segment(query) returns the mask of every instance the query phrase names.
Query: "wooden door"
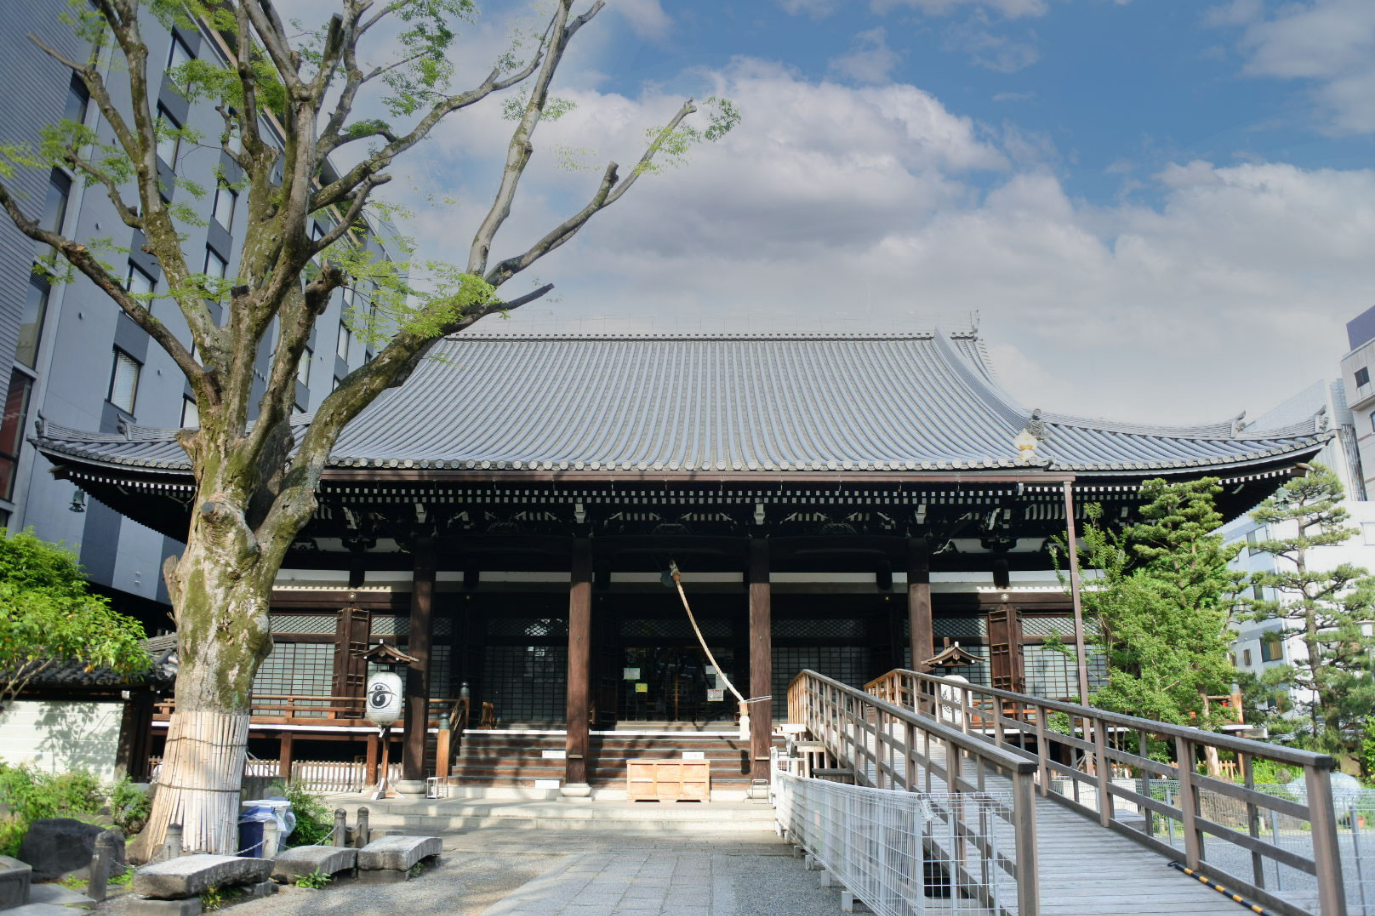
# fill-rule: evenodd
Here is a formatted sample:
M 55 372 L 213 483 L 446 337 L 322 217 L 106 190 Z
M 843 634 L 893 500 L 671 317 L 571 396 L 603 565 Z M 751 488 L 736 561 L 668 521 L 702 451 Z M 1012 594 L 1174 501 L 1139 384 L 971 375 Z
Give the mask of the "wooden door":
M 353 607 L 338 610 L 332 693 L 335 697 L 359 698 L 361 704 L 355 709 L 350 707 L 344 715 L 351 717 L 360 717 L 364 714 L 361 702 L 366 686 L 367 666 L 360 654 L 368 648 L 370 632 L 370 610 Z

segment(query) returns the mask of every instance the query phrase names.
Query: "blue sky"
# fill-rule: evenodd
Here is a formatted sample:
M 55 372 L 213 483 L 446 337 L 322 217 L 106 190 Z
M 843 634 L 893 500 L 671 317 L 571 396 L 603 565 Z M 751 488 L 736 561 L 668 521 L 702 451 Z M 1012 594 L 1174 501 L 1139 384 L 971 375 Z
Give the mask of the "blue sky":
M 646 128 L 664 122 L 687 95 L 727 94 L 740 106 L 745 120 L 724 142 L 697 150 L 688 166 L 649 177 L 515 286 L 551 279 L 556 294 L 510 318 L 509 330 L 882 330 L 964 325 L 975 311 L 1006 387 L 1029 407 L 1182 424 L 1262 412 L 1319 378 L 1335 376 L 1345 345 L 1343 324 L 1375 299 L 1375 3 L 1370 0 L 879 0 L 611 0 L 577 37 L 560 73 L 557 92 L 577 105 L 569 116 L 539 128 L 534 159 L 496 254 L 518 249 L 586 200 L 608 158 L 627 164 L 638 158 Z M 392 192 L 412 203 L 442 195 L 412 226 L 426 253 L 454 258 L 489 202 L 508 130 L 497 106 L 477 107 L 440 131 Z M 461 77 L 479 74 L 526 5 L 489 3 L 456 56 Z M 570 157 L 588 168 L 570 171 L 555 164 Z

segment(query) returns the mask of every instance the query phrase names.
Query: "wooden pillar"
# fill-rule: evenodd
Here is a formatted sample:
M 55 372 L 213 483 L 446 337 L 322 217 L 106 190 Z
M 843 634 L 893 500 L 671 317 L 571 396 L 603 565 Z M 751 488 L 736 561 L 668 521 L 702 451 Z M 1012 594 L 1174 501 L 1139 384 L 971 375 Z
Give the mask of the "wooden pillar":
M 282 731 L 279 737 L 279 769 L 278 778 L 289 782 L 292 774 L 293 756 L 293 733 L 289 731 Z
M 930 577 L 930 555 L 928 543 L 925 538 L 910 538 L 908 544 L 907 583 L 910 632 L 911 664 L 913 670 L 920 671 L 929 670 L 922 663 L 935 656 Z
M 573 540 L 570 578 L 566 734 L 566 788 L 577 787 L 572 794 L 587 786 L 587 757 L 589 745 L 589 712 L 590 690 L 592 584 L 593 569 L 591 542 L 587 537 Z
M 407 670 L 406 685 L 405 733 L 403 751 L 402 780 L 423 782 L 425 778 L 424 757 L 428 731 L 428 705 L 435 569 L 434 546 L 431 539 L 419 538 L 414 546 L 414 566 L 407 653 L 418 660 L 418 667 Z M 416 786 L 407 786 L 407 792 L 415 792 Z
M 1089 688 L 1086 651 L 1084 635 L 1081 595 L 1081 584 L 1077 548 L 1075 510 L 1071 481 L 1064 481 L 1064 497 L 1067 531 L 1067 549 L 1069 561 L 1075 636 L 1075 644 L 1078 666 L 1079 702 L 1083 705 L 1089 705 Z
M 769 543 L 765 538 L 756 537 L 750 539 L 748 580 L 749 584 L 750 679 L 749 697 L 762 697 L 772 694 L 772 642 Z M 751 778 L 756 779 L 767 779 L 772 738 L 772 701 L 760 701 L 749 704 L 751 735 Z
M 381 742 L 379 736 L 375 734 L 367 736 L 366 745 L 365 772 L 365 785 L 369 786 L 376 785 L 378 781 L 379 761 Z

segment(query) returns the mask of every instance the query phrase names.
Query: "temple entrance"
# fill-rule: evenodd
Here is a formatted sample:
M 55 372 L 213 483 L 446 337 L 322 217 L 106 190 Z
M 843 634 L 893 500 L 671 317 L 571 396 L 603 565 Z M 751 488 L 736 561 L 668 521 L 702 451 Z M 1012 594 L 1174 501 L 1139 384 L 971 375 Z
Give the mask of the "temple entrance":
M 697 646 L 631 646 L 624 648 L 617 713 L 619 722 L 655 722 L 697 725 L 717 724 L 728 727 L 734 723 L 737 704 L 723 681 Z M 712 652 L 730 676 L 734 677 L 734 649 L 712 646 Z

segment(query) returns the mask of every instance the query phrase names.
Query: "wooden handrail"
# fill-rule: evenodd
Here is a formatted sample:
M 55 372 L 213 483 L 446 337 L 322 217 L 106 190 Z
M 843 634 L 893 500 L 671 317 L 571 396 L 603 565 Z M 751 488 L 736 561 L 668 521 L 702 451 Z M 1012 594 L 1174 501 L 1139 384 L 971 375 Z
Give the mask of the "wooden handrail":
M 1265 888 L 1265 860 L 1315 876 L 1322 916 L 1346 916 L 1346 903 L 1330 777 L 1338 762 L 1327 755 L 969 683 L 899 668 L 865 685 L 870 694 L 937 721 L 953 720 L 973 738 L 1007 750 L 1015 739 L 1021 746 L 1015 750 L 1036 765 L 1040 793 L 1095 818 L 1101 825 L 1130 836 L 1163 855 L 1179 858 L 1180 849 L 1157 838 L 1156 817 L 1164 817 L 1169 831 L 1177 820 L 1183 833 L 1185 863 L 1195 871 L 1201 867 L 1258 902 L 1292 916 L 1308 916 L 1307 910 Z M 1301 802 L 1256 790 L 1252 765 L 1257 758 L 1303 769 L 1306 791 Z M 1312 856 L 1306 856 L 1260 837 L 1261 811 L 1305 821 L 1311 826 Z M 1240 785 L 1194 771 L 1199 747 L 1236 753 L 1246 782 Z M 1208 860 L 1204 834 L 1215 836 L 1251 853 L 1250 878 L 1237 874 L 1226 859 Z M 1205 809 L 1204 792 L 1239 802 L 1245 811 L 1235 827 L 1219 822 L 1219 813 Z M 1151 736 L 1165 740 L 1175 753 L 1175 763 L 1152 760 L 1148 755 Z M 1112 781 L 1113 768 L 1140 773 L 1140 786 L 1126 787 Z M 1153 796 L 1152 781 L 1178 781 L 1178 792 L 1161 800 Z M 1116 799 L 1135 807 L 1143 817 L 1125 822 L 1116 808 Z M 1069 718 L 1069 732 L 1051 729 L 1048 719 L 1057 712 Z M 1136 752 L 1126 749 L 1126 737 L 1136 735 Z M 1062 778 L 1064 789 L 1054 788 L 1054 777 Z M 1036 752 L 1025 749 L 1034 739 Z
M 1010 801 L 1004 791 L 986 794 L 991 815 L 1011 825 L 1015 852 L 1013 858 L 994 854 L 990 860 L 1016 881 L 1018 916 L 1036 916 L 1039 912 L 1039 884 L 1036 843 L 1035 778 L 1039 768 L 1035 758 L 1017 749 L 995 746 L 968 732 L 806 669 L 793 679 L 788 689 L 789 721 L 803 726 L 862 785 L 924 793 L 933 800 L 947 793 L 985 793 L 990 777 L 1002 777 L 1010 788 Z M 991 835 L 986 835 L 987 823 L 954 823 L 957 835 L 983 849 L 989 846 Z M 962 806 L 952 804 L 944 816 L 960 822 Z

